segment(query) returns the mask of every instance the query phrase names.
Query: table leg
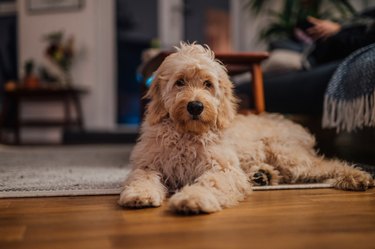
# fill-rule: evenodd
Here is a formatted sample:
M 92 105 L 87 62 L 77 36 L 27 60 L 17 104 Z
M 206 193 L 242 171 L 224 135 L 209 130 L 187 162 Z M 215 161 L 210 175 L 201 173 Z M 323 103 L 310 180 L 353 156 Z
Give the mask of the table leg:
M 260 64 L 258 63 L 254 63 L 251 68 L 252 78 L 252 87 L 256 113 L 261 113 L 265 111 L 265 102 L 264 95 L 263 80 L 263 76 Z
M 77 125 L 80 131 L 83 132 L 84 130 L 84 128 L 83 113 L 81 104 L 80 99 L 77 93 L 73 93 L 75 94 L 72 94 L 73 105 L 75 106 L 77 117 L 76 116 L 77 121 Z
M 69 130 L 71 126 L 72 120 L 71 112 L 70 101 L 70 97 L 68 93 L 64 98 L 64 125 L 63 123 L 64 130 Z
M 21 124 L 20 121 L 21 123 L 22 106 L 21 108 L 20 98 L 16 97 L 14 102 L 15 108 L 15 116 L 14 133 L 14 142 L 16 145 L 20 145 L 21 143 Z

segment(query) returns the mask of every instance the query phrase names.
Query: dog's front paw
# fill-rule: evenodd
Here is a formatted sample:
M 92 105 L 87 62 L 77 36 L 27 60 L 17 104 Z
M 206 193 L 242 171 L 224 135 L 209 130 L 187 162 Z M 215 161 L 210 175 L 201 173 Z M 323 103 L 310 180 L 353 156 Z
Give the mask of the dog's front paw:
M 135 190 L 135 189 L 131 187 L 126 187 L 122 192 L 120 196 L 120 198 L 118 202 L 120 206 L 131 208 L 157 207 L 161 205 L 164 198 L 162 194 L 157 191 L 153 190 Z
M 221 207 L 216 197 L 208 190 L 203 187 L 197 186 L 188 186 L 190 187 L 185 187 L 182 191 L 175 194 L 170 198 L 169 203 L 169 207 L 171 211 L 182 214 L 190 214 L 211 213 L 216 212 L 221 210 Z
M 350 173 L 343 175 L 335 179 L 333 179 L 333 184 L 335 188 L 344 190 L 363 191 L 367 190 L 369 188 L 374 186 L 374 180 L 370 174 L 366 172 L 358 170 L 354 170 L 356 171 L 351 171 Z

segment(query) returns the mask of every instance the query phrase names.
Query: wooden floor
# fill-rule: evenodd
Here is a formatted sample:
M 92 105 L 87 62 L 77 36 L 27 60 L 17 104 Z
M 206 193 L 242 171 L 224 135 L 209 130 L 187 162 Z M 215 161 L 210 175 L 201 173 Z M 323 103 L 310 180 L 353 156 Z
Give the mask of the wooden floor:
M 117 196 L 4 199 L 0 200 L 0 249 L 25 248 L 46 248 L 51 249 L 62 248 L 66 249 L 79 248 L 171 248 L 175 249 L 186 248 L 288 248 L 320 248 L 375 248 L 375 189 L 365 192 L 346 192 L 329 189 L 322 190 L 294 190 L 255 192 L 244 202 L 238 206 L 215 214 L 195 216 L 177 216 L 167 211 L 166 207 L 140 210 L 123 210 L 116 205 Z

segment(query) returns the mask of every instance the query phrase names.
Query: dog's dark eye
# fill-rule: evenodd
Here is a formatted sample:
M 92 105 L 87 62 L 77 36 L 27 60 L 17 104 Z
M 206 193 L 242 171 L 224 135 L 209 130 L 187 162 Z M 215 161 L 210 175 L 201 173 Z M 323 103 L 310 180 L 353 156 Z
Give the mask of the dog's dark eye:
M 212 82 L 211 82 L 207 80 L 204 82 L 204 86 L 208 89 L 212 88 L 213 86 Z
M 185 81 L 182 79 L 180 79 L 176 81 L 175 84 L 176 86 L 181 87 L 185 85 Z

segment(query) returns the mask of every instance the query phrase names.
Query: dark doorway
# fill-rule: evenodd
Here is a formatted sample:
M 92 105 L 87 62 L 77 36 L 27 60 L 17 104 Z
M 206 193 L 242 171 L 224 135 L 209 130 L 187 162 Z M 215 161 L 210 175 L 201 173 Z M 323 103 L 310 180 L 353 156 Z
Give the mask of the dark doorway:
M 118 109 L 117 120 L 119 124 L 139 124 L 141 120 L 140 113 L 140 102 L 141 98 L 140 87 L 140 78 L 137 79 L 137 69 L 141 63 L 142 53 L 153 45 L 158 36 L 158 1 L 140 0 L 135 1 L 131 0 L 117 0 L 117 36 L 118 88 Z M 184 6 L 184 40 L 192 42 L 196 41 L 202 44 L 207 44 L 216 51 L 227 51 L 231 49 L 230 41 L 229 22 L 229 0 L 183 0 Z
M 140 88 L 140 82 L 137 78 L 137 69 L 141 62 L 141 56 L 143 51 L 151 47 L 152 42 L 157 36 L 157 28 L 158 22 L 157 13 L 158 1 L 140 0 L 117 0 L 117 39 L 118 85 L 117 89 L 118 93 L 118 107 L 117 122 L 120 124 L 140 124 L 140 101 L 141 97 Z

